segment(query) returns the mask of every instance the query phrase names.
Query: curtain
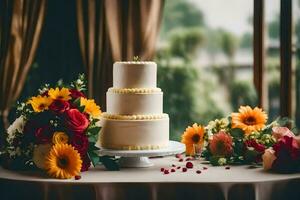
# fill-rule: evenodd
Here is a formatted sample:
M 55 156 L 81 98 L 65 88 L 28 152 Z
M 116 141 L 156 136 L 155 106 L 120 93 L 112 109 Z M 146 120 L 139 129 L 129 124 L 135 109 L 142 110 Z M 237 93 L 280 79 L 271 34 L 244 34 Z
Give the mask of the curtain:
M 155 46 L 161 20 L 164 1 L 160 0 L 149 0 L 145 1 L 141 0 L 93 0 L 87 1 L 81 0 L 77 0 L 77 20 L 80 46 L 82 55 L 88 78 L 88 82 L 89 96 L 95 98 L 102 107 L 105 107 L 105 95 L 108 88 L 112 86 L 112 66 L 115 61 L 133 60 L 133 56 L 138 56 L 142 60 L 152 60 L 155 52 Z
M 17 100 L 23 87 L 28 72 L 33 60 L 37 47 L 45 14 L 46 0 L 12 0 L 14 1 L 5 0 L 1 2 L 1 7 L 4 8 L 0 14 L 1 21 L 0 32 L 1 41 L 0 62 L 0 113 L 2 116 L 2 121 L 5 128 L 8 126 L 8 114 L 12 104 Z M 11 10 L 11 16 L 8 15 Z

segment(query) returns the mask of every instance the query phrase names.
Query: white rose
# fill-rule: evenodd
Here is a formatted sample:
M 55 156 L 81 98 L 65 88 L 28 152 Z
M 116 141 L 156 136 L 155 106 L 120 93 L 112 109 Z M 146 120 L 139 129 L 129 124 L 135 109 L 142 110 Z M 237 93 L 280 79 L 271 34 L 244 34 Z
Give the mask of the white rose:
M 22 115 L 16 119 L 8 128 L 7 130 L 8 136 L 8 140 L 10 140 L 14 139 L 15 135 L 16 132 L 21 133 L 23 133 L 24 125 L 25 127 L 25 122 L 26 122 L 24 117 Z
M 41 145 L 37 145 L 34 149 L 33 154 L 33 161 L 37 167 L 41 169 L 45 169 L 45 161 L 46 157 L 49 153 L 51 149 L 52 145 L 50 144 L 39 144 Z

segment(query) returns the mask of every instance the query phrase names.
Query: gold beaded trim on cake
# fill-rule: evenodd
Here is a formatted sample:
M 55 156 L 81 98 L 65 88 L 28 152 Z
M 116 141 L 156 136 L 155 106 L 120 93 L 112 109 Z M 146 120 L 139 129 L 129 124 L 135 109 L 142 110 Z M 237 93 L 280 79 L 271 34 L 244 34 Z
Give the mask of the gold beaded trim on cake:
M 145 145 L 141 146 L 135 145 L 117 145 L 105 144 L 101 142 L 99 143 L 101 143 L 101 147 L 103 148 L 119 150 L 152 150 L 165 148 L 169 145 L 168 144 L 158 145 Z
M 109 119 L 124 120 L 154 120 L 159 119 L 168 118 L 168 114 L 161 114 L 145 115 L 124 115 L 112 114 L 104 113 L 103 112 L 102 117 Z
M 138 93 L 142 94 L 153 93 L 161 92 L 161 89 L 159 88 L 109 88 L 108 91 L 116 93 L 124 94 L 128 94 L 132 93 L 134 94 Z

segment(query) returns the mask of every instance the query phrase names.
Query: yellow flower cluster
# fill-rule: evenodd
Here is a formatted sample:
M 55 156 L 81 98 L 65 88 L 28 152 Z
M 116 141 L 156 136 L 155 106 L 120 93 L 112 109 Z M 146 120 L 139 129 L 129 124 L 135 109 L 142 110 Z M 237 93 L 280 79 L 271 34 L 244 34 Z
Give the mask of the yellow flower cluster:
M 101 115 L 101 111 L 99 106 L 97 105 L 93 99 L 89 99 L 83 98 L 81 96 L 80 101 L 80 105 L 85 107 L 84 112 L 85 112 L 89 114 L 93 117 L 99 117 Z
M 48 91 L 48 96 L 43 96 L 39 95 L 35 97 L 32 97 L 26 104 L 30 104 L 35 112 L 41 112 L 49 109 L 49 107 L 54 100 L 62 100 L 67 101 L 71 99 L 71 93 L 68 88 L 61 88 L 61 89 L 57 87 L 56 89 L 50 88 Z M 89 114 L 93 117 L 99 117 L 101 114 L 101 110 L 99 106 L 97 105 L 93 99 L 88 99 L 81 97 L 80 100 L 80 106 L 84 106 L 84 112 L 85 112 Z
M 30 104 L 35 112 L 41 112 L 45 110 L 49 109 L 49 107 L 53 101 L 58 99 L 67 101 L 71 99 L 70 92 L 67 88 L 63 88 L 59 89 L 58 87 L 54 89 L 53 88 L 49 89 L 48 94 L 48 96 L 44 96 L 38 95 L 37 97 L 33 97 L 26 103 Z

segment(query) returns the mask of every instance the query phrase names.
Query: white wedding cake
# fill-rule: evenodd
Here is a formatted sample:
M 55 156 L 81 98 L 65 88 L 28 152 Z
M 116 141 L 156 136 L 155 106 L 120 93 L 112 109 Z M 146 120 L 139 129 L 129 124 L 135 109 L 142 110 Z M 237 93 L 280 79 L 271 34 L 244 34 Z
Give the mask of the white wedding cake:
M 107 112 L 102 114 L 101 123 L 102 127 L 99 140 L 100 144 L 103 148 L 129 150 L 152 149 L 159 149 L 167 146 L 169 141 L 169 119 L 168 114 L 163 114 L 163 93 L 160 88 L 157 88 L 157 66 L 155 62 L 147 62 L 134 61 L 130 62 L 116 62 L 113 66 L 113 87 L 108 89 L 106 96 L 107 102 Z

